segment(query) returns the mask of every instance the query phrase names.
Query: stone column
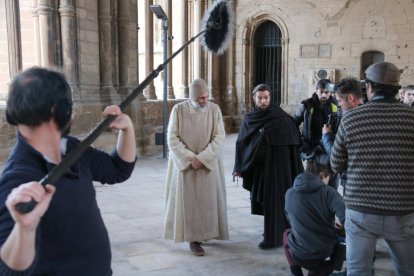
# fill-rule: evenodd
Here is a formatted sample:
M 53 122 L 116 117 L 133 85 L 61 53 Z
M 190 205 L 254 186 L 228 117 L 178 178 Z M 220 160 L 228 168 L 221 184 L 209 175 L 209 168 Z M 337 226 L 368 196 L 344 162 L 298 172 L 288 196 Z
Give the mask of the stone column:
M 55 44 L 53 40 L 53 17 L 52 15 L 53 11 L 52 0 L 39 0 L 38 3 L 37 8 L 39 20 L 39 36 L 40 52 L 41 56 L 40 61 L 40 65 L 46 67 L 50 67 L 55 65 L 55 52 L 56 50 L 54 46 Z
M 128 93 L 128 89 L 133 88 L 138 82 L 138 48 L 137 41 L 138 43 L 137 32 L 137 4 L 136 0 L 118 0 L 118 24 L 119 34 L 118 38 L 119 48 L 119 85 L 121 94 Z
M 69 84 L 73 87 L 78 85 L 77 55 L 77 44 L 76 21 L 76 13 L 75 9 L 74 0 L 61 0 L 60 3 L 59 10 L 61 22 L 62 49 L 63 68 Z
M 251 36 L 252 38 L 252 24 L 248 22 L 247 23 L 245 28 L 247 29 L 246 34 L 247 35 L 243 37 L 240 54 L 237 54 L 245 59 L 240 61 L 242 65 L 240 75 L 243 76 L 241 83 L 240 91 L 237 91 L 238 98 L 238 102 L 239 114 L 244 114 L 250 110 L 252 106 L 252 97 L 251 90 L 253 85 L 252 82 L 252 58 L 253 54 Z
M 172 11 L 172 0 L 164 0 L 164 4 L 169 22 L 169 35 L 171 38 L 168 39 L 167 46 L 167 55 L 169 58 L 172 54 L 172 35 L 171 37 L 170 35 L 172 33 L 172 29 L 173 23 L 172 25 L 173 20 Z M 168 99 L 175 99 L 174 90 L 172 83 L 173 68 L 172 66 L 173 60 L 166 66 L 168 67 L 167 72 L 168 77 L 167 78 L 167 91 Z
M 193 56 L 194 60 L 193 69 L 193 77 L 194 79 L 203 77 L 202 76 L 201 71 L 201 48 L 200 39 L 197 39 L 193 44 L 194 53 Z M 194 0 L 194 10 L 193 15 L 194 13 L 193 29 L 194 31 L 193 36 L 197 35 L 200 31 L 201 15 L 201 0 Z
M 201 51 L 200 60 L 201 67 L 202 69 L 201 74 L 204 75 L 205 73 L 209 84 L 209 93 L 210 99 L 215 100 L 217 104 L 220 104 L 220 99 L 218 91 L 220 82 L 219 74 L 220 70 L 219 62 L 220 62 L 217 56 L 207 52 L 208 51 Z M 208 1 L 203 1 L 201 5 L 205 8 L 208 4 Z
M 145 73 L 148 77 L 154 68 L 154 41 L 153 37 L 154 33 L 153 18 L 153 13 L 150 8 L 150 5 L 154 2 L 151 0 L 145 0 L 145 12 L 144 10 L 145 16 L 145 39 L 146 37 L 145 44 Z M 153 100 L 157 99 L 155 91 L 154 82 L 152 81 L 144 90 L 144 94 L 145 98 L 149 100 Z
M 201 39 L 198 40 L 198 44 L 200 47 L 200 56 L 201 76 L 205 76 L 207 74 L 208 66 L 208 52 L 204 50 L 204 49 L 201 45 Z M 201 0 L 201 14 L 199 22 L 200 26 L 200 31 L 201 31 L 205 28 L 201 29 L 201 23 L 204 16 L 205 12 L 208 8 L 210 4 L 208 3 L 213 1 L 211 0 Z
M 8 50 L 9 70 L 11 80 L 17 73 L 21 71 L 22 67 L 22 62 L 21 39 L 20 17 L 19 4 L 19 0 L 6 0 L 5 2 L 7 33 Z
M 212 100 L 216 99 L 218 105 L 220 100 L 218 91 L 220 82 L 219 74 L 220 72 L 220 68 L 219 63 L 220 63 L 219 59 L 217 55 L 209 54 L 208 55 L 208 71 L 207 76 L 210 92 L 209 90 L 209 95 Z
M 226 115 L 231 115 L 235 114 L 236 110 L 236 106 L 235 89 L 233 83 L 233 77 L 235 73 L 234 70 L 234 52 L 233 42 L 231 42 L 225 54 L 226 60 L 226 69 L 225 67 L 226 73 L 226 92 L 224 100 L 224 104 L 226 112 Z
M 40 32 L 39 17 L 37 8 L 38 4 L 38 0 L 33 0 L 32 14 L 34 25 L 33 23 L 34 39 L 35 47 L 34 52 L 35 50 L 36 65 L 40 65 L 41 63 L 41 53 L 40 48 L 41 50 L 40 43 Z
M 189 97 L 188 78 L 188 47 L 186 47 L 181 53 L 181 59 L 182 57 L 181 66 L 181 81 L 180 92 L 182 98 L 187 98 Z M 188 0 L 181 0 L 182 11 L 181 18 L 182 18 L 181 23 L 181 45 L 184 45 L 188 40 Z
M 101 93 L 101 99 L 105 102 L 120 103 L 119 95 L 116 90 L 115 85 L 117 83 L 115 70 L 116 66 L 115 59 L 116 52 L 115 47 L 116 36 L 115 29 L 116 29 L 114 17 L 114 4 L 113 0 L 99 0 L 98 4 L 99 36 L 99 49 L 100 71 L 100 82 L 102 90 Z

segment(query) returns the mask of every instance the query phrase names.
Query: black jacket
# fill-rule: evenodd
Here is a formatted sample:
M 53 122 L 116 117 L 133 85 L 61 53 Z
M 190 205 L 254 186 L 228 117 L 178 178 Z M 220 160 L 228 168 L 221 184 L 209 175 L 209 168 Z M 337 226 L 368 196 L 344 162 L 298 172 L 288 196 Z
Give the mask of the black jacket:
M 111 184 L 121 182 L 129 178 L 134 168 L 135 162 L 124 162 L 115 151 L 111 155 L 93 148 L 88 148 L 82 156 L 71 168 L 72 173 L 63 175 L 56 183 L 57 188 L 52 200 L 37 229 L 36 236 L 36 259 L 26 271 L 13 271 L 0 260 L 0 275 L 57 275 L 61 276 L 70 275 L 99 275 L 106 276 L 112 274 L 111 265 L 111 250 L 108 234 L 97 203 L 93 181 Z M 12 230 L 14 223 L 5 205 L 6 198 L 12 190 L 21 184 L 40 179 L 50 172 L 55 165 L 48 162 L 43 156 L 24 140 L 20 133 L 17 138 L 17 142 L 4 166 L 0 179 L 0 246 L 4 243 Z M 68 136 L 63 139 L 66 143 L 68 153 L 80 142 L 76 138 Z
M 329 98 L 326 104 L 322 106 L 316 93 L 314 93 L 311 98 L 309 98 L 303 101 L 294 116 L 296 125 L 298 127 L 303 123 L 302 135 L 303 141 L 309 145 L 310 149 L 314 149 L 320 142 L 322 135 L 322 129 L 323 125 L 327 123 L 329 114 L 337 112 L 337 108 L 336 104 L 332 102 L 331 98 Z

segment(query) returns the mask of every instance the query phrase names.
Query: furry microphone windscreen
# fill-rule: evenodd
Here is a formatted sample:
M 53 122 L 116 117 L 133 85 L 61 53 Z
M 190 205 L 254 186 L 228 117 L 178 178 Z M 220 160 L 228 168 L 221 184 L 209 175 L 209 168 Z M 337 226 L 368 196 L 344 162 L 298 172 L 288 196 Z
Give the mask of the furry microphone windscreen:
M 202 26 L 206 31 L 204 35 L 202 40 L 202 44 L 206 50 L 215 54 L 222 54 L 228 47 L 232 39 L 234 30 L 234 17 L 231 5 L 229 0 L 218 0 L 220 1 L 215 1 L 205 14 L 202 21 Z

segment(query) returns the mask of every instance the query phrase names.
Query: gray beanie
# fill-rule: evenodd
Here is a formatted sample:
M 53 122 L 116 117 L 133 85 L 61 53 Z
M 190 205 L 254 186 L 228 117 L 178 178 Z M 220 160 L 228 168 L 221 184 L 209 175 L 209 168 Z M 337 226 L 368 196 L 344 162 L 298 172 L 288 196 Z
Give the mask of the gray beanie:
M 196 79 L 190 84 L 189 89 L 189 97 L 191 101 L 196 102 L 197 102 L 198 99 L 201 93 L 205 92 L 209 92 L 208 86 L 205 80 L 204 80 L 200 78 L 198 79 Z

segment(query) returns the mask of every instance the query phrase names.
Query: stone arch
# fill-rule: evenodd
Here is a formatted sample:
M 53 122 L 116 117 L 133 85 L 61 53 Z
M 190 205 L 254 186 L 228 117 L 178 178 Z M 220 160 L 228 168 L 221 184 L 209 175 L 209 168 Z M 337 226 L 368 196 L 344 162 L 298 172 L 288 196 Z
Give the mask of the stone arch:
M 251 92 L 253 88 L 254 52 L 253 54 L 254 46 L 254 36 L 259 26 L 266 21 L 270 21 L 276 24 L 281 33 L 282 47 L 282 59 L 281 82 L 282 80 L 281 89 L 281 105 L 287 105 L 288 96 L 288 62 L 289 36 L 288 29 L 283 19 L 275 14 L 260 12 L 246 19 L 242 24 L 244 27 L 241 33 L 242 37 L 242 57 L 241 55 L 242 65 L 241 71 L 242 81 L 241 86 L 242 88 L 240 92 L 241 110 L 242 113 L 249 111 L 252 106 L 252 99 Z

